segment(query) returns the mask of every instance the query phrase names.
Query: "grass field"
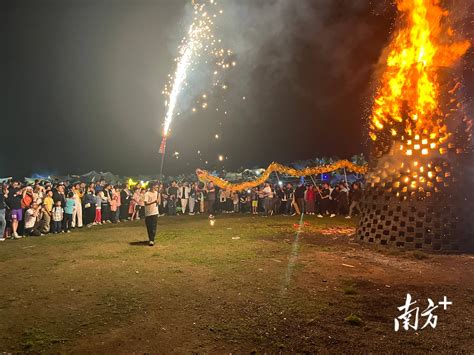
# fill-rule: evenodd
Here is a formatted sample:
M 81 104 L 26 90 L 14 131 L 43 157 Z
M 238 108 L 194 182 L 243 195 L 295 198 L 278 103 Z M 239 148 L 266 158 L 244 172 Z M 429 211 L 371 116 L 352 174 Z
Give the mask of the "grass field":
M 145 246 L 146 232 L 142 221 L 131 222 L 86 229 L 67 234 L 9 241 L 0 244 L 0 352 L 153 353 L 317 352 L 427 352 L 473 352 L 474 296 L 474 257 L 466 255 L 428 255 L 421 253 L 371 249 L 351 241 L 356 222 L 342 219 L 318 219 L 307 215 L 299 232 L 299 218 L 281 216 L 269 218 L 227 215 L 218 217 L 213 227 L 205 217 L 160 217 L 156 247 Z M 397 307 L 403 304 L 408 291 L 425 309 L 428 297 L 438 302 L 445 294 L 454 304 L 447 310 L 437 309 L 438 325 L 436 329 L 394 333 L 392 319 L 399 315 Z

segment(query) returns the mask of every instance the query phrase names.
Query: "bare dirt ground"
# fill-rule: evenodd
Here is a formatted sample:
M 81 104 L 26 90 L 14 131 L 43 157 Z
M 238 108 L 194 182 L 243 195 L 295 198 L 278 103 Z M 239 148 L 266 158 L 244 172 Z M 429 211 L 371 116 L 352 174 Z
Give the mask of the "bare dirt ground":
M 166 217 L 159 220 L 158 243 L 153 249 L 141 243 L 146 237 L 143 222 L 129 222 L 73 232 L 68 235 L 49 236 L 2 243 L 0 249 L 0 352 L 93 353 L 316 353 L 472 353 L 474 349 L 474 255 L 430 255 L 421 253 L 374 249 L 356 244 L 351 238 L 356 221 L 306 217 L 300 233 L 297 218 L 283 217 L 219 216 L 213 227 L 205 217 Z M 446 296 L 454 303 L 445 310 L 441 306 L 433 312 L 438 316 L 437 328 L 394 332 L 394 318 L 401 314 L 396 307 L 403 305 L 407 293 L 411 294 L 423 312 L 430 297 L 436 303 Z M 427 318 L 420 317 L 420 328 Z

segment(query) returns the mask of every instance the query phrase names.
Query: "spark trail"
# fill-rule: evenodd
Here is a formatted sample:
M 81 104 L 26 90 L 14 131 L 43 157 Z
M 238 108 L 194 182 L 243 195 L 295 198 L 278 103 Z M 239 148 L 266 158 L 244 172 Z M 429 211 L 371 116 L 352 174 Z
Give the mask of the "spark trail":
M 177 66 L 174 75 L 170 76 L 170 80 L 163 90 L 163 94 L 168 97 L 165 103 L 167 110 L 163 126 L 163 136 L 167 137 L 170 131 L 170 126 L 175 116 L 179 115 L 178 106 L 180 95 L 188 85 L 191 73 L 196 69 L 197 65 L 203 64 L 207 66 L 212 66 L 212 69 L 207 68 L 212 74 L 211 82 L 213 87 L 222 88 L 226 89 L 227 85 L 220 84 L 220 70 L 235 66 L 235 61 L 230 61 L 231 51 L 220 47 L 221 40 L 214 35 L 216 28 L 215 21 L 218 16 L 223 13 L 223 10 L 218 8 L 216 0 L 210 0 L 203 2 L 193 1 L 194 12 L 193 20 L 186 35 L 183 39 L 179 48 L 179 56 L 175 59 Z M 203 102 L 200 106 L 204 109 L 208 107 L 207 102 Z M 207 94 L 202 94 L 200 98 L 207 98 Z

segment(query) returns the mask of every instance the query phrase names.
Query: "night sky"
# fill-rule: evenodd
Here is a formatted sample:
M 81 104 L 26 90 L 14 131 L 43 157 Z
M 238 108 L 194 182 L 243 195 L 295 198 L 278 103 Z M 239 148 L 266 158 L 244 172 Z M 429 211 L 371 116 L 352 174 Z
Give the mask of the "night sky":
M 3 0 L 1 4 L 0 32 L 2 47 L 0 78 L 2 117 L 1 141 L 4 148 L 0 160 L 0 176 L 23 176 L 35 173 L 84 173 L 93 169 L 126 175 L 158 173 L 161 124 L 165 113 L 164 98 L 161 93 L 168 74 L 174 72 L 178 44 L 188 25 L 186 17 L 190 2 L 182 0 Z M 238 65 L 228 78 L 229 84 L 225 104 L 217 98 L 211 104 L 226 107 L 230 114 L 225 118 L 214 110 L 183 114 L 174 122 L 165 165 L 165 173 L 190 172 L 198 167 L 211 168 L 219 165 L 217 158 L 220 153 L 229 158 L 223 163 L 227 169 L 265 165 L 272 161 L 286 162 L 323 156 L 349 157 L 367 150 L 364 122 L 368 114 L 377 62 L 393 28 L 395 8 L 387 1 L 321 0 L 303 1 L 306 10 L 280 14 L 270 21 L 263 19 L 266 9 L 258 8 L 260 20 L 250 17 L 255 23 L 245 49 L 258 47 L 258 54 L 251 56 L 234 48 Z M 222 28 L 230 46 L 243 41 L 244 30 L 228 31 L 244 24 L 237 16 L 229 16 L 229 29 Z M 229 11 L 242 11 L 242 5 L 251 8 L 266 1 L 239 1 L 239 10 L 229 4 Z M 263 39 L 272 23 L 283 30 Z M 170 156 L 175 150 L 180 152 L 179 160 Z

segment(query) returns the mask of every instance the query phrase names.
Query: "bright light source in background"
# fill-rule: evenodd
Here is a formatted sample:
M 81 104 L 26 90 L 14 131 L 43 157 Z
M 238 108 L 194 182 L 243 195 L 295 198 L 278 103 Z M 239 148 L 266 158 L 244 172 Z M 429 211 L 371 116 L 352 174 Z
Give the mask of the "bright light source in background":
M 215 139 L 218 139 L 219 137 L 219 135 L 217 134 L 215 134 Z
M 223 161 L 224 159 L 223 155 L 219 155 L 218 157 L 219 161 Z

